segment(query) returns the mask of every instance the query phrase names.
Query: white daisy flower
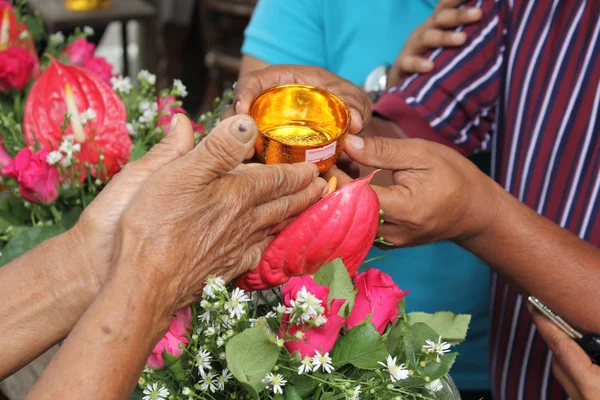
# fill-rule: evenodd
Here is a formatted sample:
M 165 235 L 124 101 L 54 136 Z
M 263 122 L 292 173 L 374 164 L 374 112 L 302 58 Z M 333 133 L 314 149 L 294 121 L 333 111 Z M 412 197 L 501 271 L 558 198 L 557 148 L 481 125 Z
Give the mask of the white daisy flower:
M 204 331 L 204 335 L 208 337 L 214 336 L 216 333 L 216 328 L 211 326 Z
M 57 32 L 49 36 L 49 40 L 48 38 L 50 44 L 56 46 L 63 44 L 65 40 L 65 37 L 63 33 L 61 32 Z
M 170 393 L 165 387 L 161 385 L 159 389 L 157 382 L 152 384 L 148 384 L 146 388 L 142 391 L 146 396 L 143 397 L 143 400 L 166 400 Z
M 174 94 L 179 97 L 185 98 L 188 94 L 186 86 L 184 85 L 180 79 L 174 79 L 173 84 Z
M 437 355 L 436 361 L 440 363 L 440 356 L 450 352 L 451 345 L 446 342 L 441 342 L 441 335 L 438 339 L 437 343 L 432 341 L 427 338 L 426 343 L 422 348 L 423 352 L 430 353 L 436 353 Z
M 203 292 L 204 296 L 211 298 L 215 297 L 216 293 L 225 291 L 225 282 L 222 278 L 213 275 L 209 275 L 205 282 L 205 287 L 204 285 Z
M 81 120 L 82 123 L 85 124 L 91 121 L 97 117 L 96 112 L 91 108 L 89 108 L 82 112 L 80 116 Z
M 225 308 L 230 314 L 230 318 L 235 318 L 240 319 L 242 315 L 246 313 L 245 307 L 245 303 L 251 300 L 243 290 L 239 288 L 235 288 L 231 294 L 230 300 L 225 303 Z
M 283 388 L 287 382 L 281 374 L 277 374 L 269 373 L 263 380 L 263 382 L 267 388 L 271 389 L 275 393 L 283 394 Z
M 326 324 L 328 320 L 327 319 L 324 315 L 318 315 L 314 321 L 314 326 L 318 327 L 322 326 Z
M 271 318 L 276 318 L 277 316 L 276 312 L 270 311 L 268 312 L 264 315 L 264 318 L 268 319 Z
M 351 396 L 347 399 L 350 400 L 359 400 L 359 396 L 361 392 L 361 386 L 359 385 L 351 392 Z
M 439 378 L 427 384 L 426 383 L 425 388 L 426 388 L 432 392 L 435 393 L 443 389 L 443 385 Z
M 71 166 L 72 164 L 72 156 L 67 155 L 60 161 L 60 165 L 65 168 L 67 168 Z
M 300 306 L 304 312 L 303 316 L 303 320 L 307 321 L 320 314 L 324 312 L 322 305 L 322 301 L 313 295 L 312 293 L 308 292 L 305 286 L 303 286 L 300 291 L 299 290 L 296 297 L 296 301 Z
M 317 350 L 312 358 L 313 370 L 315 372 L 322 368 L 324 372 L 330 373 L 335 369 L 332 365 L 332 360 L 328 353 L 322 354 Z
M 63 157 L 62 153 L 58 151 L 51 151 L 51 152 L 47 154 L 46 161 L 49 165 L 54 165 L 58 163 Z
M 223 347 L 226 343 L 226 338 L 225 338 L 222 336 L 221 336 L 217 338 L 216 343 L 217 347 Z
M 21 31 L 19 35 L 19 39 L 21 40 L 25 40 L 29 38 L 30 37 L 30 33 L 27 31 Z
M 381 365 L 387 368 L 388 373 L 389 371 L 391 381 L 396 382 L 408 378 L 409 374 L 409 370 L 404 368 L 404 364 L 397 365 L 397 357 L 393 357 L 393 359 L 391 355 L 388 355 L 387 360 L 387 364 L 382 362 L 377 362 Z
M 131 92 L 132 86 L 131 79 L 128 77 L 112 77 L 111 80 L 112 87 L 116 92 L 121 93 L 128 94 Z
M 312 361 L 310 357 L 309 356 L 305 356 L 301 361 L 301 363 L 298 369 L 298 375 L 301 375 L 312 371 Z
M 138 74 L 138 78 L 141 82 L 145 82 L 153 87 L 156 83 L 156 75 L 155 75 L 151 73 L 147 70 L 140 70 Z
M 137 125 L 134 121 L 133 123 L 128 123 L 126 124 L 128 133 L 130 136 L 134 137 L 138 135 Z
M 234 377 L 232 375 L 227 368 L 225 368 L 222 372 L 222 374 L 218 376 L 217 381 L 218 389 L 220 390 L 224 390 L 225 386 L 226 383 Z
M 211 316 L 210 312 L 208 311 L 206 311 L 197 318 L 202 322 L 206 323 L 210 322 Z
M 151 109 L 147 109 L 149 110 L 144 111 L 142 115 L 138 118 L 139 123 L 142 124 L 150 125 L 154 125 L 154 120 L 157 116 L 157 112 Z
M 87 36 L 91 36 L 94 35 L 94 29 L 92 27 L 88 26 L 84 26 L 83 31 Z
M 286 313 L 286 308 L 283 304 L 279 303 L 274 309 L 279 315 L 284 315 L 282 314 Z
M 205 368 L 207 371 L 212 368 L 210 364 L 212 360 L 212 356 L 207 350 L 201 349 L 200 349 L 196 356 L 196 364 L 198 368 L 200 373 L 202 374 L 205 372 Z
M 211 393 L 215 393 L 218 389 L 218 384 L 216 380 L 214 379 L 216 375 L 212 372 L 208 373 L 201 372 L 201 390 L 205 391 L 210 391 Z
M 69 137 L 66 137 L 60 145 L 59 150 L 66 155 L 66 157 L 70 158 L 73 154 L 80 151 L 82 146 L 78 143 L 74 143 L 74 139 Z

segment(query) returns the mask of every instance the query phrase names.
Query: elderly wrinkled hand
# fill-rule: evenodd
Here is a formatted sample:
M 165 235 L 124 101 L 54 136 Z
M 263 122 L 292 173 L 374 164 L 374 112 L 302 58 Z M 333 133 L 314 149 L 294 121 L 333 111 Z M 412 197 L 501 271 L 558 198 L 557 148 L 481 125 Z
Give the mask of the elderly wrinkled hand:
M 372 186 L 380 200 L 385 223 L 379 227 L 378 236 L 394 247 L 399 247 L 443 240 L 459 240 L 471 237 L 485 231 L 493 221 L 500 206 L 498 195 L 502 189 L 484 174 L 473 164 L 454 150 L 436 143 L 417 139 L 394 139 L 379 137 L 364 138 L 353 136 L 347 139 L 345 151 L 355 162 L 366 166 L 393 171 L 393 185 L 388 187 Z M 327 174 L 336 176 L 342 185 L 351 179 L 338 169 L 334 168 Z
M 320 197 L 326 189 L 326 182 L 318 176 L 318 170 L 314 164 L 239 166 L 253 146 L 257 136 L 257 127 L 248 116 L 236 116 L 224 121 L 194 149 L 162 168 L 147 180 L 125 210 L 118 225 L 115 273 L 118 277 L 120 268 L 134 269 L 139 276 L 148 281 L 167 304 L 172 304 L 172 311 L 193 302 L 200 295 L 204 281 L 208 275 L 220 275 L 229 280 L 257 265 L 266 246 L 287 221 L 303 211 Z M 191 127 L 186 119 L 180 116 L 176 125 L 185 124 L 184 130 L 192 137 Z
M 368 121 L 371 115 L 371 105 L 368 97 L 361 89 L 350 82 L 326 70 L 319 67 L 292 65 L 274 65 L 245 75 L 236 83 L 234 97 L 233 106 L 223 113 L 222 119 L 235 114 L 247 114 L 252 100 L 263 91 L 272 87 L 284 84 L 307 84 L 325 89 L 339 96 L 348 106 L 351 112 L 351 120 L 350 133 L 358 133 Z

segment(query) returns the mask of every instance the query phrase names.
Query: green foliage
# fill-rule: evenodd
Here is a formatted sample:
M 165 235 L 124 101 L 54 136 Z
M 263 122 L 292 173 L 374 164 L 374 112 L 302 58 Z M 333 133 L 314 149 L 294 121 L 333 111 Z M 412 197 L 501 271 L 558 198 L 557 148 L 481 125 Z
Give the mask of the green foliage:
M 42 225 L 40 226 L 30 227 L 20 226 L 14 228 L 12 238 L 2 250 L 0 257 L 0 267 L 10 262 L 26 252 L 32 249 L 43 242 L 65 231 L 59 225 Z
M 442 337 L 442 340 L 452 344 L 458 344 L 466 339 L 469 324 L 471 319 L 471 315 L 459 314 L 456 315 L 450 312 L 438 312 L 434 314 L 430 314 L 421 312 L 413 312 L 408 314 L 408 319 L 410 324 L 423 323 L 430 327 Z
M 340 339 L 333 353 L 333 363 L 336 368 L 349 364 L 362 369 L 375 369 L 379 368 L 378 362 L 385 360 L 388 355 L 385 344 L 374 325 L 369 323 L 356 326 Z
M 267 327 L 263 326 L 258 326 L 246 330 L 231 339 L 226 346 L 227 365 L 233 375 L 252 395 L 257 396 L 260 391 L 265 387 L 262 381 L 267 374 L 271 371 L 276 364 L 280 353 L 280 348 L 269 340 Z
M 343 299 L 347 300 L 340 310 L 339 315 L 346 318 L 350 313 L 354 304 L 355 296 L 354 287 L 347 270 L 341 258 L 339 258 L 322 266 L 315 275 L 314 279 L 316 283 L 322 286 L 326 286 L 330 288 L 330 293 L 328 299 L 328 305 L 330 305 L 332 300 L 337 299 Z

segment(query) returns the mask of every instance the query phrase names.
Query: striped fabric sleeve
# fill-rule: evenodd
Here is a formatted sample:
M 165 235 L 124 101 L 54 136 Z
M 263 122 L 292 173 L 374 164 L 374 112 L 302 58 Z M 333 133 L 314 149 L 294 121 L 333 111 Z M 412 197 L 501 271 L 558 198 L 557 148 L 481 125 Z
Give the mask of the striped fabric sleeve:
M 500 94 L 504 67 L 505 14 L 503 2 L 496 0 L 474 0 L 468 2 L 467 6 L 478 6 L 482 8 L 484 16 L 481 23 L 456 28 L 467 33 L 468 37 L 466 44 L 458 48 L 441 48 L 428 53 L 427 57 L 435 63 L 435 70 L 427 74 L 415 74 L 405 79 L 396 87 L 389 88 L 376 105 L 374 110 L 376 114 L 396 122 L 408 136 L 440 142 L 454 148 L 465 155 L 481 150 L 485 150 L 494 127 L 496 104 Z

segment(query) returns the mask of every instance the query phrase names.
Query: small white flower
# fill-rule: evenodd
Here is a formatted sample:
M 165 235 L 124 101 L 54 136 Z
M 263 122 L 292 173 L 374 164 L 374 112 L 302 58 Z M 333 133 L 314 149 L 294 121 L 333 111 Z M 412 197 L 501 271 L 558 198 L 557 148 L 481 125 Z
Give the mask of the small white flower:
M 221 336 L 217 338 L 216 343 L 217 347 L 223 347 L 226 343 L 226 338 L 225 338 L 222 336 Z
M 332 365 L 332 360 L 328 353 L 322 354 L 317 350 L 312 358 L 313 370 L 315 373 L 318 369 L 322 367 L 323 371 L 330 373 L 335 369 Z
M 65 168 L 67 168 L 71 166 L 72 164 L 72 157 L 68 155 L 67 155 L 60 161 L 60 165 Z
M 83 112 L 81 114 L 81 121 L 84 125 L 85 124 L 91 121 L 96 118 L 96 113 L 92 108 L 88 108 Z
M 426 388 L 432 392 L 435 393 L 443 389 L 443 385 L 439 378 L 427 384 L 426 383 L 425 388 Z
M 184 387 L 182 390 L 182 394 L 186 396 L 194 395 L 193 394 L 193 390 L 188 387 Z
M 57 32 L 51 35 L 50 34 L 49 40 L 48 38 L 50 44 L 55 46 L 63 44 L 65 40 L 65 37 L 63 33 L 61 32 Z
M 74 143 L 74 139 L 70 137 L 66 137 L 63 141 L 59 147 L 60 151 L 65 154 L 65 158 L 70 158 L 75 153 L 80 151 L 82 146 L 78 143 Z
M 318 315 L 314 321 L 314 326 L 318 327 L 322 326 L 326 324 L 328 320 L 327 319 L 324 315 Z
M 157 382 L 152 384 L 148 384 L 146 388 L 143 392 L 146 396 L 143 397 L 143 400 L 166 400 L 170 393 L 165 387 L 161 385 L 159 389 Z
M 204 296 L 211 298 L 215 297 L 215 293 L 222 292 L 225 290 L 225 282 L 222 278 L 213 275 L 209 275 L 205 282 L 205 287 L 204 285 L 203 292 Z
M 29 38 L 30 37 L 30 33 L 27 31 L 21 31 L 19 35 L 19 39 L 21 40 L 25 40 Z
M 112 88 L 117 92 L 123 93 L 125 94 L 129 94 L 132 88 L 131 78 L 127 77 L 112 77 L 111 80 Z
M 87 36 L 91 36 L 94 35 L 94 29 L 92 27 L 88 26 L 84 26 L 83 31 Z
M 152 86 L 156 85 L 156 75 L 153 74 L 146 70 L 141 70 L 138 74 L 138 80 L 145 82 Z
M 304 339 L 305 335 L 303 331 L 299 330 L 294 334 L 295 339 L 300 340 Z
M 210 371 L 211 367 L 210 363 L 212 360 L 212 356 L 207 350 L 201 349 L 200 349 L 196 356 L 196 366 L 198 367 L 199 371 L 201 374 L 205 372 L 205 369 Z
M 310 357 L 309 356 L 305 356 L 301 361 L 301 363 L 298 369 L 298 375 L 301 375 L 305 373 L 313 371 L 312 370 L 312 361 Z
M 54 165 L 58 163 L 62 158 L 63 156 L 61 152 L 57 151 L 51 151 L 47 156 L 46 158 L 46 162 L 50 165 Z
M 222 374 L 218 376 L 217 381 L 217 385 L 219 390 L 224 390 L 225 386 L 226 383 L 234 377 L 232 375 L 227 368 L 225 368 L 222 372 Z
M 226 354 L 225 352 L 221 352 L 219 355 L 219 359 L 222 360 L 226 360 Z
M 361 392 L 361 386 L 359 385 L 351 392 L 351 396 L 347 399 L 350 400 L 359 400 L 359 396 Z
M 173 82 L 173 86 L 174 94 L 179 97 L 185 98 L 188 94 L 186 86 L 183 84 L 181 80 L 177 79 L 176 78 Z
M 215 379 L 214 379 L 216 375 L 215 374 L 211 372 L 209 373 L 205 373 L 201 372 L 201 390 L 205 391 L 205 392 L 210 390 L 211 393 L 215 393 L 218 389 L 218 384 Z
M 215 328 L 211 326 L 205 330 L 204 335 L 208 337 L 214 336 L 216 334 L 216 330 Z
M 286 311 L 286 307 L 282 304 L 280 303 L 274 308 L 276 312 L 280 315 L 283 315 Z
M 287 382 L 281 374 L 277 374 L 269 373 L 263 380 L 263 382 L 267 388 L 271 389 L 275 393 L 283 394 L 283 388 Z
M 268 319 L 271 318 L 276 318 L 277 316 L 276 312 L 270 311 L 268 312 L 264 315 L 264 318 Z
M 387 368 L 388 373 L 389 371 L 391 382 L 395 382 L 406 379 L 409 375 L 409 371 L 404 368 L 404 364 L 397 365 L 397 357 L 393 357 L 393 359 L 391 355 L 388 355 L 387 360 L 387 364 L 382 362 L 377 362 L 381 365 Z
M 140 124 L 145 125 L 143 124 L 149 125 L 153 125 L 154 123 L 154 119 L 158 116 L 157 112 L 151 109 L 147 109 L 149 110 L 144 111 L 142 115 L 140 116 L 138 120 Z
M 210 322 L 211 316 L 210 312 L 208 311 L 206 311 L 198 317 L 200 321 L 206 323 Z
M 231 294 L 230 300 L 225 304 L 225 308 L 230 314 L 230 318 L 235 318 L 240 319 L 242 315 L 246 313 L 245 307 L 245 303 L 251 300 L 243 290 L 239 288 L 235 288 Z
M 137 125 L 134 121 L 133 123 L 128 123 L 126 124 L 128 133 L 130 136 L 134 137 L 138 135 Z
M 423 347 L 422 350 L 427 353 L 436 353 L 437 355 L 436 361 L 440 363 L 440 356 L 446 353 L 450 352 L 451 345 L 446 342 L 441 342 L 441 335 L 438 339 L 437 343 L 432 341 L 427 338 L 426 343 Z

